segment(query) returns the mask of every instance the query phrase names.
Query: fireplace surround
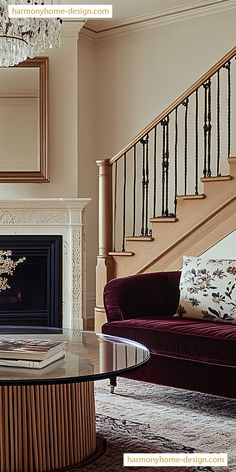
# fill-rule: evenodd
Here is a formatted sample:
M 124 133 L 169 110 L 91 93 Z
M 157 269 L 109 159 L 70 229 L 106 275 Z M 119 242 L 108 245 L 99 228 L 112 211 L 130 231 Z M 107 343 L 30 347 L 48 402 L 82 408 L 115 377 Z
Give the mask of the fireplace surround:
M 86 241 L 85 208 L 90 199 L 73 198 L 71 199 L 62 198 L 36 199 L 1 200 L 0 211 L 0 239 L 4 237 L 3 242 L 7 244 L 8 236 L 11 243 L 12 237 L 17 235 L 23 241 L 27 241 L 27 237 L 37 236 L 38 238 L 48 236 L 50 241 L 57 236 L 61 239 L 62 257 L 62 263 L 59 269 L 60 273 L 56 284 L 60 292 L 60 282 L 61 284 L 61 308 L 58 309 L 58 316 L 61 317 L 61 323 L 63 327 L 82 329 L 86 327 Z M 57 323 L 54 312 L 52 323 Z

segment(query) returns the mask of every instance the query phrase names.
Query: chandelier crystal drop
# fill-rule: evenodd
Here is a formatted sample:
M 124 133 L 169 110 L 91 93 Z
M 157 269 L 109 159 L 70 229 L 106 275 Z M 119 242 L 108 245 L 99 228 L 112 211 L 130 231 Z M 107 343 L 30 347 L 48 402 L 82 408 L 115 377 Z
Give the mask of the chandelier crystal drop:
M 26 4 L 26 0 L 18 0 L 17 2 L 14 0 L 0 0 L 0 67 L 8 67 L 16 65 L 28 58 L 32 58 L 43 53 L 44 50 L 54 47 L 59 47 L 63 44 L 61 42 L 60 25 L 61 21 L 59 19 L 23 18 L 9 18 L 8 13 L 8 4 Z M 37 4 L 32 0 L 28 0 L 27 3 L 32 5 Z

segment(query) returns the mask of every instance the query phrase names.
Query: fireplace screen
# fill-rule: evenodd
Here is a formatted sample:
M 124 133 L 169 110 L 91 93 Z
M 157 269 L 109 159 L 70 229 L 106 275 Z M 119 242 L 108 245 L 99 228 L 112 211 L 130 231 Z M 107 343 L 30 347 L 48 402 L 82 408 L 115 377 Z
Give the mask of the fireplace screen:
M 2 257 L 1 267 L 0 302 L 0 324 L 36 326 L 45 326 L 62 327 L 62 236 L 58 235 L 5 236 L 0 235 L 0 251 L 8 251 L 6 255 Z M 16 261 L 20 261 L 19 263 L 14 265 Z

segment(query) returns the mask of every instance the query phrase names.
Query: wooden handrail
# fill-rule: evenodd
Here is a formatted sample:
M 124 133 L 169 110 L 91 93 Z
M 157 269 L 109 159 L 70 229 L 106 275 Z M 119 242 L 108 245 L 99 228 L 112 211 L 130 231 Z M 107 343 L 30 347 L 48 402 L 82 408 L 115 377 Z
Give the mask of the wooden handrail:
M 162 112 L 148 125 L 140 132 L 136 136 L 135 138 L 118 153 L 108 160 L 110 165 L 111 165 L 120 158 L 126 153 L 148 133 L 157 125 L 178 106 L 201 86 L 221 68 L 225 64 L 236 55 L 236 45 L 222 58 L 213 66 L 199 79 L 193 84 L 184 92 L 170 105 Z

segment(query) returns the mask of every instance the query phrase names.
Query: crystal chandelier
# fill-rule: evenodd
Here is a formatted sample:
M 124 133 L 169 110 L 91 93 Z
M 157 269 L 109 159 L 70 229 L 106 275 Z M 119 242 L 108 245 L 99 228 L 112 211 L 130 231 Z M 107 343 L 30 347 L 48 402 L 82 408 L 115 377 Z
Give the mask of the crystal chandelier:
M 28 58 L 32 58 L 41 54 L 45 50 L 52 47 L 61 47 L 60 25 L 61 21 L 59 19 L 23 18 L 9 18 L 8 13 L 8 4 L 26 4 L 26 0 L 7 0 L 0 0 L 0 67 L 10 67 L 22 62 Z M 28 0 L 27 3 L 33 5 L 37 3 L 32 0 Z

